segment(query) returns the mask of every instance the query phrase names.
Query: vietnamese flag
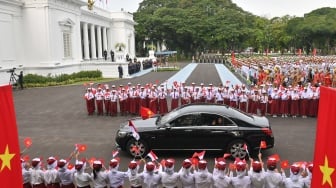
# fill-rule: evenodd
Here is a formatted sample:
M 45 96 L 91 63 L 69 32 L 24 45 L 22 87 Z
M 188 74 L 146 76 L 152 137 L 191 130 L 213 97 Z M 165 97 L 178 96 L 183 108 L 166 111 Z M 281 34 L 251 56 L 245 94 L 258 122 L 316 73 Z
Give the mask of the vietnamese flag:
M 141 106 L 140 111 L 140 112 L 142 119 L 147 119 L 153 116 L 154 115 L 156 114 L 153 112 L 148 108 Z
M 336 118 L 335 113 L 336 115 L 336 89 L 334 88 L 325 87 L 321 86 L 320 91 L 319 111 L 318 114 L 316 134 L 315 144 L 314 161 L 313 160 L 314 166 L 313 171 L 312 182 L 311 187 L 327 188 L 336 187 L 336 145 L 334 137 L 335 137 L 336 128 L 335 126 Z M 333 103 L 335 105 L 329 105 Z
M 285 161 L 281 161 L 281 167 L 282 169 L 286 169 L 289 168 L 289 161 L 287 160 L 283 160 Z
M 12 91 L 12 87 L 8 85 L 9 86 L 1 86 L 0 89 L 0 135 L 0 177 L 1 187 L 22 187 L 22 174 L 20 154 L 20 149 L 18 139 L 18 132 L 16 122 L 16 118 L 13 101 Z
M 260 144 L 260 148 L 263 149 L 267 148 L 267 146 L 266 141 L 261 141 Z

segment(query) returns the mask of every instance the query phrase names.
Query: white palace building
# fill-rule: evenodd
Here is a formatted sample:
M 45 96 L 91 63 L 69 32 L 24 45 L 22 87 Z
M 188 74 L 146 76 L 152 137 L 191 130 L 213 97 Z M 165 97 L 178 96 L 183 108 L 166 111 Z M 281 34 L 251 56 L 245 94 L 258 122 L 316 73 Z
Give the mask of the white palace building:
M 0 0 L 0 85 L 4 84 L 8 84 L 10 76 L 9 69 L 16 68 L 17 75 L 22 70 L 26 74 L 30 73 L 44 75 L 70 74 L 84 70 L 101 70 L 104 77 L 118 77 L 117 65 L 121 64 L 124 69 L 124 75 L 127 76 L 128 68 L 128 64 L 125 59 L 126 53 L 131 57 L 135 57 L 135 36 L 133 14 L 122 10 L 117 12 L 110 11 L 113 5 L 111 0 L 97 0 L 92 10 L 88 10 L 87 0 Z M 115 52 L 114 62 L 111 62 L 110 55 L 111 50 Z M 107 62 L 103 59 L 103 53 L 106 49 L 108 56 Z M 122 44 L 122 51 L 115 50 L 116 44 Z

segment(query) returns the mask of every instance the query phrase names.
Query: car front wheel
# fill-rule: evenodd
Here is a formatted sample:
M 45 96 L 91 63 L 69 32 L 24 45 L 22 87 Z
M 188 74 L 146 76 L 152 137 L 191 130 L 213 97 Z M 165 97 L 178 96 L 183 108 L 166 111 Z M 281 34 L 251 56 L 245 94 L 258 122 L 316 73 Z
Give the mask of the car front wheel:
M 135 158 L 140 158 L 145 156 L 148 152 L 148 146 L 144 141 L 140 139 L 141 140 L 139 140 L 132 139 L 128 141 L 126 146 L 126 150 L 129 154 Z
M 247 154 L 247 152 L 244 147 L 245 143 L 246 144 L 244 140 L 236 140 L 232 142 L 228 145 L 228 150 L 227 152 L 231 154 L 231 157 L 235 159 L 235 158 L 239 158 L 242 159 L 246 158 Z

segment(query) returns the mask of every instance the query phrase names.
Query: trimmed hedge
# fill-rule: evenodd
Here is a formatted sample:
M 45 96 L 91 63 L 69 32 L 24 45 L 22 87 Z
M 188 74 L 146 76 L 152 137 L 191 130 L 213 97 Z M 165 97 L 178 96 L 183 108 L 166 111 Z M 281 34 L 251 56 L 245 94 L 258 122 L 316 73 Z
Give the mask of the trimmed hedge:
M 49 75 L 47 76 L 43 76 L 35 74 L 28 74 L 23 77 L 25 87 L 35 87 L 50 86 L 63 85 L 72 84 L 77 82 L 86 81 L 90 80 L 90 81 L 102 79 L 102 72 L 98 70 L 94 71 L 81 71 L 77 73 L 67 74 L 62 74 L 53 76 Z

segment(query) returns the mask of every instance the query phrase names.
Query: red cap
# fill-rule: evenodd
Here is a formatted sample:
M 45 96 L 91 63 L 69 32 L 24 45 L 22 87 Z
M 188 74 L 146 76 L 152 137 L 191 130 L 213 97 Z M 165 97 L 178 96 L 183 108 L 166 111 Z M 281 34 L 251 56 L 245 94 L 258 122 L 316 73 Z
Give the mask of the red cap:
M 33 162 L 31 163 L 33 167 L 36 167 L 40 162 L 40 158 L 35 158 L 31 161 Z
M 297 164 L 292 164 L 290 168 L 292 173 L 296 175 L 297 174 L 300 172 L 300 166 Z
M 152 162 L 148 162 L 146 165 L 146 170 L 150 172 L 154 170 L 155 168 L 155 164 Z
M 110 162 L 110 167 L 115 168 L 119 163 L 119 161 L 115 159 L 112 159 Z
M 138 165 L 136 161 L 131 161 L 128 166 L 128 168 L 133 169 L 137 168 L 137 164 Z
M 173 167 L 173 166 L 175 162 L 175 160 L 170 158 L 171 159 L 167 159 L 165 162 L 165 167 L 169 168 Z
M 59 168 L 63 168 L 67 162 L 65 161 L 67 160 L 62 159 L 58 161 L 57 165 Z
M 308 169 L 312 174 L 313 170 L 313 163 L 310 163 L 308 166 Z
M 198 163 L 198 168 L 203 170 L 206 169 L 207 165 L 207 161 L 203 160 L 200 160 Z
M 92 165 L 93 169 L 98 170 L 102 168 L 102 162 L 98 160 L 95 160 L 93 163 L 93 167 Z
M 222 161 L 218 161 L 216 165 L 217 169 L 220 170 L 225 170 L 226 166 L 226 163 L 225 162 L 221 160 Z
M 83 166 L 83 162 L 82 161 L 78 161 L 77 165 L 76 163 L 75 166 L 76 171 L 77 170 L 81 170 Z
M 182 167 L 187 169 L 191 167 L 192 166 L 192 162 L 188 159 L 185 159 L 182 163 Z
M 49 157 L 47 160 L 47 164 L 50 165 L 51 165 L 57 160 L 53 157 Z
M 260 162 L 258 161 L 253 161 L 252 166 L 254 172 L 260 172 L 262 168 L 262 166 Z
M 239 161 L 236 165 L 237 172 L 238 171 L 244 171 L 246 168 L 246 163 L 243 161 Z

